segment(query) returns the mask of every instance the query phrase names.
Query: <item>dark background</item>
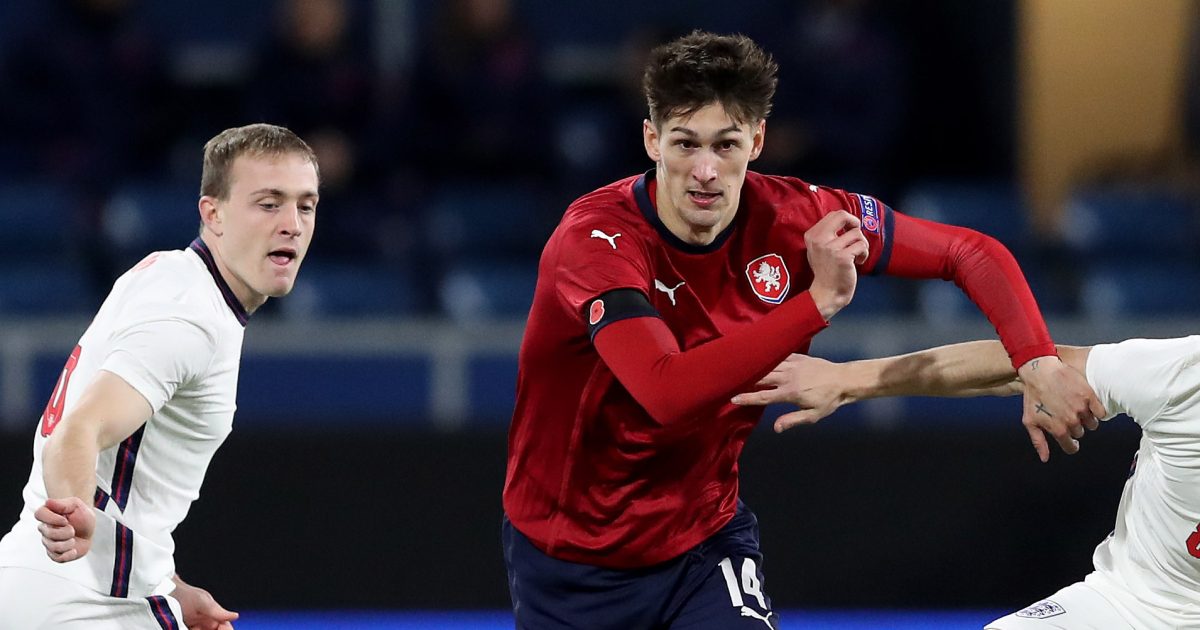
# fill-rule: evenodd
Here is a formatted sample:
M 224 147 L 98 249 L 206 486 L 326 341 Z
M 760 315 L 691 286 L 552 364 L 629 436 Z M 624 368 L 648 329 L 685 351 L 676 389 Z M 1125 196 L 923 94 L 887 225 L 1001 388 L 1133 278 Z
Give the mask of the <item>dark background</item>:
M 1014 417 L 1009 427 L 938 426 L 881 433 L 842 428 L 831 422 L 777 436 L 765 432 L 751 438 L 742 459 L 742 497 L 759 515 L 769 592 L 780 607 L 999 608 L 1024 606 L 1088 573 L 1092 548 L 1111 531 L 1117 503 L 1139 435 L 1123 416 L 1085 439 L 1081 453 L 1070 457 L 1056 451 L 1049 464 L 1041 465 Z M 500 495 L 504 472 L 505 435 L 496 430 L 446 436 L 427 432 L 363 432 L 313 433 L 235 431 L 215 458 L 199 500 L 177 534 L 176 569 L 187 579 L 210 588 L 228 608 L 504 608 L 507 593 L 499 541 Z M 7 436 L 0 440 L 0 512 L 15 515 L 31 458 L 27 436 Z

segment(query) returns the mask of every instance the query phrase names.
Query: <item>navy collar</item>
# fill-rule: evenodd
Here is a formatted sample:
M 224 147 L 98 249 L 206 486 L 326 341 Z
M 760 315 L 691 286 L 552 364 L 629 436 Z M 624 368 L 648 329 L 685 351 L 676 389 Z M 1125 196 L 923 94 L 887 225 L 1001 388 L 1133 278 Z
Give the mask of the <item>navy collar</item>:
M 656 177 L 656 169 L 650 169 L 636 180 L 634 184 L 634 194 L 636 202 L 647 221 L 655 228 L 664 241 L 678 250 L 691 254 L 704 254 L 713 252 L 720 248 L 732 233 L 742 213 L 740 207 L 734 220 L 710 243 L 706 245 L 697 245 L 689 243 L 681 239 L 669 230 L 661 220 L 654 204 L 650 197 L 648 181 Z
M 213 278 L 223 296 L 226 303 L 242 326 L 247 324 L 249 316 L 244 307 L 235 295 L 221 274 L 208 247 L 198 236 L 189 246 L 202 260 Z

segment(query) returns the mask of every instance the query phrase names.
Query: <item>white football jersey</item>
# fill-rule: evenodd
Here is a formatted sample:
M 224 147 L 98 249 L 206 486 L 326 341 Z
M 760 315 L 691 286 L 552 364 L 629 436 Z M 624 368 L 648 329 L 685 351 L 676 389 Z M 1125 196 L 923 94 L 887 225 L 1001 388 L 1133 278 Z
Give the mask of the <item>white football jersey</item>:
M 1109 345 L 1097 345 L 1091 350 L 1086 367 L 1087 379 L 1110 414 L 1126 413 L 1139 424 L 1143 432 L 1134 467 L 1124 489 L 1118 511 L 1115 530 L 1097 548 L 1094 555 L 1095 570 L 1084 582 L 1108 597 L 1136 628 L 1200 628 L 1200 335 L 1183 338 L 1159 340 L 1136 339 Z
M 209 251 L 198 238 L 189 249 L 153 253 L 118 279 L 65 366 L 35 433 L 33 470 L 23 491 L 24 505 L 19 521 L 0 542 L 0 566 L 24 567 L 58 575 L 105 594 L 117 597 L 142 597 L 169 592 L 174 569 L 172 533 L 197 497 L 210 460 L 231 430 L 246 312 L 218 272 Z M 46 500 L 41 453 L 48 437 L 100 369 L 119 376 L 146 398 L 154 411 L 150 419 L 129 438 L 99 454 L 96 467 L 97 527 L 90 552 L 84 558 L 63 564 L 51 561 L 43 548 L 33 514 Z

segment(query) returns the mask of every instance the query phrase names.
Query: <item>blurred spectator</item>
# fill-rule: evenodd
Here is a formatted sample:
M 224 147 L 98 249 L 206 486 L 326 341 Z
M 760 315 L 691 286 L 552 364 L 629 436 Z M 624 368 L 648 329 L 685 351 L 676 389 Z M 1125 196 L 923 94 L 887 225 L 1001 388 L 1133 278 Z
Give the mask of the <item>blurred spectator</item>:
M 9 173 L 35 173 L 83 185 L 92 190 L 102 190 L 118 177 L 156 171 L 170 142 L 174 98 L 161 63 L 162 46 L 135 20 L 135 0 L 60 0 L 44 7 L 46 16 L 28 23 L 3 61 L 4 99 L 0 100 L 0 143 L 18 147 L 22 162 L 2 165 Z
M 907 96 L 906 55 L 881 8 L 870 0 L 820 0 L 800 5 L 793 28 L 777 35 L 782 39 L 769 47 L 784 69 L 772 116 L 768 121 L 771 135 L 755 168 L 764 172 L 792 175 L 811 181 L 870 192 L 885 198 L 894 197 L 894 185 L 888 178 L 889 162 L 897 157 L 903 127 Z
M 363 23 L 353 9 L 357 6 L 345 0 L 281 0 L 276 6 L 276 26 L 271 38 L 258 53 L 256 68 L 246 88 L 248 119 L 283 125 L 308 139 L 321 164 L 323 207 L 329 211 L 321 213 L 321 237 L 313 244 L 316 256 L 369 261 L 378 257 L 377 227 L 389 209 L 378 197 L 375 173 L 368 150 L 376 133 L 377 84 L 369 48 L 369 39 L 361 35 Z
M 539 48 L 521 26 L 510 0 L 450 0 L 438 6 L 439 12 L 419 49 L 409 94 L 411 110 L 396 113 L 406 117 L 407 127 L 401 130 L 401 153 L 414 146 L 423 173 L 431 177 L 478 178 L 507 181 L 514 177 L 538 179 L 551 175 L 552 154 L 542 139 L 551 103 L 539 63 Z
M 374 120 L 375 82 L 366 38 L 359 36 L 352 4 L 344 0 L 283 0 L 276 6 L 277 17 L 275 30 L 268 42 L 258 53 L 257 67 L 248 85 L 247 103 L 250 117 L 286 126 L 305 137 L 314 132 L 325 129 L 345 135 L 352 146 L 362 143 Z

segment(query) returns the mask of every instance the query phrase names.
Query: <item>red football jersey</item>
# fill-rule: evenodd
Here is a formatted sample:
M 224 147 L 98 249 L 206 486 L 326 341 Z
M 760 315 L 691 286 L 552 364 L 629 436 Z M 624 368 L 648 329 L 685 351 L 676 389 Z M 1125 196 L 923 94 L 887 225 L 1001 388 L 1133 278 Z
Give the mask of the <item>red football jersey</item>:
M 872 197 L 811 185 L 794 178 L 747 173 L 737 213 L 731 225 L 708 246 L 687 245 L 661 223 L 654 205 L 654 171 L 606 186 L 572 203 L 542 253 L 534 299 L 519 358 L 517 400 L 510 432 L 504 508 L 513 525 L 548 555 L 564 560 L 614 568 L 643 567 L 676 557 L 714 534 L 734 515 L 738 493 L 738 456 L 763 409 L 731 405 L 730 397 L 749 388 L 791 352 L 806 352 L 812 336 L 826 325 L 806 291 L 812 279 L 803 234 L 824 215 L 842 208 L 860 218 L 870 253 L 859 272 L 954 280 L 989 315 L 1017 366 L 1034 357 L 1054 354 L 1053 343 L 1016 261 L 998 242 L 977 232 L 903 216 Z

